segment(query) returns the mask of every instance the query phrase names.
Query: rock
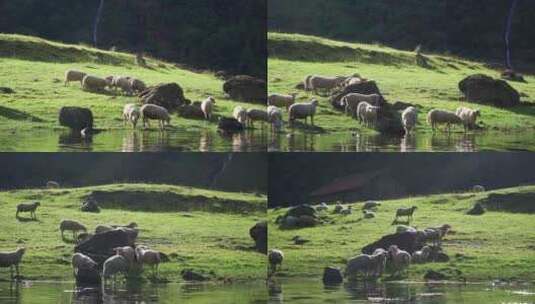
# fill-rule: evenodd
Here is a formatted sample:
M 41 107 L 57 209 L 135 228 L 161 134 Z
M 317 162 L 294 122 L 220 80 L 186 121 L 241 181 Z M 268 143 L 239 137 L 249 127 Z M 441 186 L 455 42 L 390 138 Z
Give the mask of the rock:
M 417 53 L 415 57 L 416 60 L 416 64 L 421 67 L 426 68 L 430 68 L 430 66 L 428 62 L 428 58 L 425 56 L 419 53 Z
M 310 240 L 304 239 L 303 238 L 299 236 L 296 236 L 292 238 L 293 241 L 295 245 L 302 245 L 306 243 L 310 242 Z
M 255 247 L 257 251 L 262 253 L 267 254 L 267 241 L 268 243 L 267 234 L 267 222 L 265 221 L 261 221 L 257 223 L 251 228 L 250 227 L 249 233 L 251 237 L 255 242 Z
M 419 250 L 423 246 L 417 239 L 417 234 L 413 232 L 402 232 L 404 233 L 391 234 L 384 236 L 379 240 L 366 246 L 361 251 L 366 254 L 372 254 L 377 248 L 381 248 L 388 249 L 392 245 L 396 245 L 402 250 L 404 250 L 412 254 L 415 251 Z
M 265 104 L 266 102 L 267 90 L 267 86 L 265 80 L 245 75 L 239 75 L 229 78 L 223 85 L 223 91 L 229 95 L 233 99 L 247 102 L 251 102 Z
M 12 94 L 16 92 L 12 89 L 8 87 L 0 87 L 0 93 L 3 94 Z
M 139 94 L 140 101 L 144 104 L 155 104 L 161 106 L 165 108 L 171 112 L 177 109 L 179 106 L 191 103 L 185 98 L 182 87 L 176 83 L 168 83 L 164 84 L 159 84 L 159 85 L 147 88 L 147 89 Z
M 76 284 L 77 286 L 98 285 L 101 283 L 101 277 L 98 268 L 93 268 L 95 269 L 79 269 L 75 276 Z
M 375 130 L 376 130 L 383 134 L 389 134 L 402 136 L 404 133 L 404 131 L 401 120 L 401 117 L 397 110 L 389 103 L 384 103 L 381 108 L 378 114 L 377 125 L 376 123 Z
M 468 215 L 480 215 L 484 214 L 486 210 L 485 209 L 482 204 L 478 202 L 479 203 L 474 204 L 474 206 L 468 211 L 467 212 Z
M 300 227 L 311 227 L 315 226 L 319 223 L 318 221 L 315 217 L 307 215 L 303 215 L 298 217 L 297 225 Z
M 228 132 L 239 132 L 244 130 L 244 127 L 242 123 L 241 123 L 237 120 L 233 118 L 225 117 L 220 117 L 219 120 L 218 125 L 218 129 Z
M 448 262 L 450 259 L 448 255 L 443 252 L 439 252 L 433 257 L 433 261 L 436 262 Z
M 302 204 L 291 208 L 287 211 L 285 216 L 290 216 L 297 217 L 297 218 L 304 215 L 314 217 L 316 217 L 316 210 L 311 206 L 307 204 Z
M 184 105 L 186 104 L 179 106 L 176 110 L 179 115 L 179 116 L 190 119 L 205 119 L 204 114 L 201 109 L 200 105 L 193 104 L 191 105 Z
M 510 107 L 518 105 L 520 102 L 520 94 L 504 80 L 494 79 L 491 77 L 481 74 L 475 74 L 467 77 L 460 81 L 458 85 L 460 90 L 465 96 L 468 101 L 486 104 L 491 104 L 500 107 Z
M 419 108 L 419 107 L 420 106 L 409 103 L 401 101 L 397 101 L 392 104 L 392 108 L 396 110 L 396 111 L 400 111 L 404 110 L 409 107 L 411 106 Z
M 323 283 L 326 285 L 332 285 L 341 284 L 343 281 L 343 276 L 341 271 L 339 268 L 333 267 L 329 266 L 331 267 L 328 267 L 324 268 L 323 277 Z
M 518 73 L 511 69 L 507 69 L 501 73 L 501 78 L 506 80 L 513 81 L 522 82 L 526 82 L 522 74 Z
M 86 212 L 99 213 L 100 211 L 100 209 L 96 200 L 91 197 L 88 197 L 82 204 L 81 210 L 82 212 Z
M 86 128 L 93 129 L 93 116 L 91 110 L 86 108 L 76 107 L 62 107 L 59 112 L 59 121 L 60 125 L 68 127 L 74 130 L 79 131 Z
M 218 79 L 226 80 L 230 78 L 231 77 L 230 73 L 229 73 L 225 71 L 220 70 L 215 73 L 215 77 L 220 78 Z
M 379 89 L 375 81 L 367 81 L 356 84 L 353 84 L 336 90 L 331 94 L 330 101 L 331 105 L 335 108 L 339 110 L 344 110 L 344 107 L 340 103 L 341 98 L 346 95 L 350 93 L 369 94 L 381 94 Z M 385 102 L 383 98 L 383 102 L 381 104 Z
M 190 269 L 186 269 L 181 271 L 182 278 L 187 281 L 205 281 L 210 279 L 204 276 L 204 275 L 194 271 Z
M 448 276 L 442 273 L 432 270 L 428 270 L 424 275 L 424 279 L 427 280 L 436 280 L 434 281 L 446 280 L 449 278 Z
M 282 218 L 281 223 L 281 227 L 288 228 L 294 228 L 298 226 L 298 218 L 297 218 L 293 216 L 286 216 Z
M 114 255 L 113 248 L 117 247 L 130 246 L 133 244 L 126 232 L 119 230 L 112 230 L 106 232 L 94 235 L 84 241 L 76 246 L 75 247 L 74 251 L 82 253 L 90 257 L 99 264 L 103 264 L 106 259 L 113 255 Z

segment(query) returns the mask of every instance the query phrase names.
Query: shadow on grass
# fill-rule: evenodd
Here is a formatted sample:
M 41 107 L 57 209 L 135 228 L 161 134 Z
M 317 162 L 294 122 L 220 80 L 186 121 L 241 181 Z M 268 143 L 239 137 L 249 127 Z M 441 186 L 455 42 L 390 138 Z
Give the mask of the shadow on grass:
M 44 120 L 38 117 L 19 110 L 8 108 L 9 107 L 0 106 L 0 116 L 10 119 L 15 120 L 30 120 L 34 122 L 44 122 Z
M 41 223 L 41 221 L 36 218 L 26 218 L 17 216 L 16 219 L 20 222 L 36 222 Z

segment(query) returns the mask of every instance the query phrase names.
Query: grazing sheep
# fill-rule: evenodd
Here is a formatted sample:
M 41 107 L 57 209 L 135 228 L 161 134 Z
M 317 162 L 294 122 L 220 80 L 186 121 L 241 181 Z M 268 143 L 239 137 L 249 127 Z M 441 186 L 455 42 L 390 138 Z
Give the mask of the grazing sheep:
M 19 269 L 19 265 L 25 252 L 25 248 L 18 248 L 16 251 L 12 252 L 0 252 L 0 267 L 9 267 L 10 269 L 10 277 L 12 281 L 14 277 L 13 274 L 13 268 L 15 268 L 16 273 L 16 277 L 20 277 Z
M 368 104 L 376 106 L 380 106 L 382 101 L 382 96 L 378 94 L 370 94 L 370 95 L 355 93 L 349 93 L 341 98 L 341 105 L 344 106 L 345 114 L 351 114 L 352 117 L 355 117 L 359 103 L 363 102 L 367 102 Z
M 38 206 L 39 207 L 40 206 L 40 202 L 36 201 L 37 202 L 27 203 L 22 203 L 17 205 L 16 218 L 18 218 L 20 212 L 30 212 L 31 217 L 32 219 L 36 219 L 36 215 L 35 212 Z
M 132 78 L 128 76 L 111 76 L 106 78 L 106 79 L 110 84 L 110 86 L 116 89 L 118 88 L 128 95 L 132 95 L 133 93 L 132 85 L 131 84 L 131 80 Z
M 239 122 L 243 124 L 245 124 L 247 121 L 247 110 L 244 108 L 240 106 L 236 106 L 233 111 L 233 117 Z
M 486 190 L 484 186 L 480 185 L 475 185 L 472 187 L 472 191 L 477 193 L 481 192 L 485 192 Z
M 282 267 L 282 263 L 284 258 L 284 255 L 282 251 L 277 249 L 273 249 L 269 251 L 268 255 L 268 259 L 270 266 L 270 275 L 274 274 L 277 270 L 277 265 L 279 265 L 279 268 Z
M 377 248 L 374 252 L 371 257 L 371 269 L 369 269 L 373 271 L 373 276 L 376 277 L 380 277 L 384 273 L 388 257 L 388 252 L 382 248 Z
M 464 124 L 461 118 L 454 113 L 449 111 L 435 109 L 428 112 L 427 116 L 427 120 L 428 124 L 432 127 L 433 131 L 436 129 L 437 125 L 446 124 L 447 131 L 449 132 L 451 125 Z
M 248 109 L 247 112 L 247 120 L 250 127 L 254 127 L 254 121 L 261 121 L 262 125 L 262 127 L 264 122 L 269 122 L 268 113 L 267 111 L 258 109 Z
M 331 90 L 335 88 L 347 78 L 343 76 L 329 77 L 327 77 L 315 75 L 309 78 L 309 89 L 314 91 L 317 95 L 319 89 Z
M 326 203 L 322 202 L 319 206 L 316 207 L 316 211 L 327 211 L 328 209 L 328 205 Z
M 391 245 L 388 251 L 390 255 L 392 262 L 394 273 L 393 271 L 393 275 L 401 273 L 406 268 L 408 272 L 408 267 L 410 266 L 411 260 L 411 256 L 407 251 L 401 250 L 395 245 Z
M 396 228 L 396 233 L 401 234 L 399 233 L 409 232 L 416 233 L 417 231 L 417 229 L 413 227 L 404 225 L 398 225 Z
M 136 258 L 136 254 L 135 249 L 129 246 L 125 246 L 123 247 L 119 247 L 113 248 L 113 250 L 117 256 L 118 255 L 123 256 L 127 261 L 129 265 L 130 269 L 133 266 L 137 259 Z
M 352 214 L 352 206 L 350 206 L 352 205 L 348 206 L 348 208 L 341 211 L 340 214 L 344 215 L 348 215 Z
M 291 93 L 290 95 L 276 94 L 272 94 L 268 96 L 268 100 L 267 104 L 270 106 L 283 107 L 287 109 L 288 110 L 291 105 L 295 103 L 295 99 L 297 95 L 297 93 Z
M 363 218 L 368 219 L 374 218 L 376 217 L 375 212 L 368 210 L 363 210 Z
M 374 209 L 381 205 L 381 203 L 376 201 L 366 201 L 363 205 L 362 209 L 364 210 L 365 209 L 367 210 Z
M 141 116 L 139 108 L 134 104 L 130 103 L 131 104 L 126 104 L 123 109 L 123 118 L 125 126 L 127 122 L 131 122 L 133 127 L 134 128 L 135 128 L 140 117 Z
M 310 84 L 310 80 L 312 77 L 312 75 L 307 75 L 304 80 L 304 90 L 307 91 L 313 90 L 312 89 Z
M 476 122 L 477 118 L 481 116 L 481 113 L 479 109 L 472 109 L 465 107 L 460 107 L 456 109 L 456 114 L 462 121 L 465 131 L 469 129 L 473 129 L 476 125 Z
M 144 129 L 146 125 L 150 126 L 149 120 L 151 119 L 159 121 L 160 129 L 163 130 L 165 126 L 165 124 L 170 125 L 171 118 L 169 113 L 166 108 L 153 104 L 144 104 L 140 109 Z
M 102 285 L 105 286 L 108 278 L 113 277 L 113 284 L 116 280 L 116 275 L 119 273 L 126 275 L 129 269 L 128 266 L 128 262 L 123 256 L 117 255 L 113 255 L 106 260 L 103 265 L 102 280 Z
M 423 238 L 425 242 L 427 242 L 431 241 L 433 245 L 438 246 L 440 247 L 442 242 L 443 237 L 450 231 L 452 225 L 446 224 L 443 225 L 439 227 L 437 227 L 427 228 L 423 230 Z
M 58 182 L 54 181 L 48 181 L 46 184 L 46 188 L 49 189 L 56 189 L 60 188 L 60 184 Z
M 135 250 L 136 256 L 139 263 L 141 263 L 141 266 L 146 265 L 144 264 L 151 266 L 153 274 L 159 275 L 158 274 L 158 267 L 161 262 L 161 257 L 159 252 L 154 250 L 148 249 L 147 247 L 143 246 L 137 246 Z
M 72 220 L 62 220 L 60 223 L 60 230 L 62 238 L 63 240 L 64 236 L 64 231 L 68 230 L 72 231 L 73 235 L 73 240 L 77 240 L 76 235 L 78 231 L 82 231 L 87 232 L 87 231 L 86 227 L 82 224 L 76 221 Z
M 365 124 L 365 126 L 370 127 L 375 127 L 377 123 L 378 116 L 380 109 L 380 107 L 376 106 L 367 106 L 363 114 L 363 120 Z
M 114 230 L 114 228 L 108 225 L 97 225 L 95 229 L 95 234 L 99 234 Z
M 406 135 L 409 135 L 416 125 L 417 122 L 418 110 L 417 108 L 410 106 L 409 106 L 402 112 L 401 117 L 402 122 L 405 132 Z
M 337 213 L 335 214 L 341 213 L 342 209 L 343 211 L 343 207 L 340 203 L 336 203 L 335 207 L 333 211 L 333 213 Z
M 396 214 L 395 220 L 397 221 L 399 216 L 407 216 L 407 220 L 409 221 L 412 220 L 413 215 L 414 211 L 418 208 L 415 206 L 413 206 L 409 208 L 401 208 L 397 209 Z
M 70 69 L 65 72 L 65 77 L 64 86 L 67 86 L 69 82 L 74 81 L 79 81 L 82 86 L 82 81 L 83 79 L 87 74 L 83 72 L 75 70 Z
M 147 88 L 145 84 L 142 80 L 135 78 L 131 78 L 130 81 L 130 88 L 135 92 L 141 92 L 145 90 Z
M 316 109 L 319 103 L 316 99 L 312 99 L 310 102 L 306 103 L 295 103 L 289 107 L 289 123 L 293 123 L 294 120 L 299 119 L 305 119 L 305 124 L 307 123 L 307 119 L 309 115 L 311 119 L 311 124 L 314 125 L 314 118 L 316 111 Z
M 77 275 L 79 270 L 81 269 L 88 270 L 95 269 L 98 265 L 95 261 L 88 256 L 81 253 L 74 253 L 72 257 L 72 262 L 73 272 L 76 277 Z
M 418 264 L 419 263 L 426 263 L 428 260 L 432 249 L 428 246 L 424 246 L 421 250 L 417 251 L 415 251 L 412 255 L 411 259 L 412 263 Z
M 210 120 L 212 118 L 212 114 L 214 106 L 216 103 L 215 99 L 211 96 L 210 96 L 201 102 L 201 109 L 204 115 L 206 120 Z
M 352 258 L 348 260 L 345 271 L 343 275 L 351 279 L 356 279 L 360 273 L 364 274 L 363 275 L 365 279 L 377 269 L 372 266 L 372 256 L 366 254 L 362 254 Z
M 82 88 L 87 91 L 91 91 L 96 92 L 104 91 L 106 86 L 110 86 L 111 84 L 109 80 L 101 78 L 96 76 L 90 75 L 86 75 L 82 80 Z
M 272 132 L 281 128 L 283 123 L 282 117 L 282 113 L 281 109 L 275 106 L 268 106 L 267 110 L 268 116 L 268 120 L 271 124 L 271 128 Z

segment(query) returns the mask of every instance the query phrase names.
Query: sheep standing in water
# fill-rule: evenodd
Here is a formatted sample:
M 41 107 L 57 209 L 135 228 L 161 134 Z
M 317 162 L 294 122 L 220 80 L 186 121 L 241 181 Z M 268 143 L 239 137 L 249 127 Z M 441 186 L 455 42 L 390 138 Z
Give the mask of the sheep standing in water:
M 264 110 L 256 109 L 252 108 L 247 110 L 247 117 L 248 125 L 252 128 L 254 128 L 254 121 L 259 121 L 262 123 L 262 127 L 263 129 L 264 122 L 269 122 L 268 113 L 268 112 Z
M 394 271 L 393 274 L 399 274 L 405 269 L 409 270 L 408 269 L 411 263 L 411 255 L 407 252 L 403 250 L 401 250 L 395 245 L 391 245 L 389 248 L 388 252 L 389 252 L 391 258 Z
M 273 132 L 281 129 L 283 122 L 282 117 L 282 113 L 281 109 L 275 106 L 268 106 L 267 110 L 268 116 L 268 121 L 270 122 L 271 126 L 271 131 Z
M 139 119 L 141 115 L 139 108 L 134 104 L 130 103 L 131 104 L 126 104 L 123 109 L 123 119 L 125 126 L 128 122 L 132 123 L 133 128 L 135 129 L 137 122 Z
M 351 114 L 352 117 L 355 117 L 357 113 L 357 109 L 358 105 L 362 102 L 366 102 L 371 105 L 376 106 L 380 106 L 382 101 L 382 96 L 378 94 L 370 94 L 370 95 L 355 93 L 349 93 L 342 97 L 340 101 L 342 106 L 344 106 L 345 114 Z
M 83 72 L 76 70 L 74 70 L 70 69 L 65 72 L 65 77 L 64 86 L 67 86 L 69 82 L 75 81 L 79 81 L 81 86 L 83 78 L 87 75 L 85 72 Z
M 437 126 L 441 124 L 445 124 L 448 132 L 450 131 L 450 125 L 457 125 L 463 124 L 462 119 L 454 113 L 449 111 L 435 109 L 428 112 L 427 116 L 427 120 L 428 124 L 432 126 L 433 132 L 437 127 Z
M 409 135 L 416 125 L 417 122 L 418 110 L 417 108 L 411 106 L 409 107 L 408 107 L 403 111 L 401 115 L 402 121 L 403 126 L 405 131 L 405 135 Z
M 247 110 L 244 108 L 240 106 L 236 106 L 233 111 L 233 116 L 236 120 L 242 124 L 245 124 L 247 121 Z
M 268 259 L 270 267 L 270 271 L 269 276 L 273 275 L 277 270 L 277 265 L 279 265 L 279 268 L 282 267 L 282 263 L 284 258 L 284 255 L 282 251 L 277 249 L 273 249 L 269 251 L 268 255 Z
M 143 123 L 143 127 L 150 126 L 149 120 L 158 120 L 161 131 L 164 129 L 166 124 L 170 125 L 171 116 L 170 115 L 166 108 L 153 104 L 144 104 L 140 109 L 140 111 Z
M 135 250 L 137 261 L 141 263 L 142 266 L 147 265 L 151 266 L 153 275 L 158 275 L 158 269 L 159 265 L 161 262 L 161 257 L 159 252 L 154 250 L 148 249 L 147 247 L 143 246 L 137 246 Z
M 371 257 L 371 268 L 374 277 L 381 277 L 385 270 L 388 257 L 388 252 L 382 248 L 377 248 L 374 252 Z
M 123 247 L 117 247 L 113 249 L 113 250 L 117 256 L 118 255 L 122 256 L 126 259 L 131 269 L 137 259 L 136 258 L 136 254 L 135 249 L 129 246 L 125 246 Z
M 19 213 L 22 212 L 30 212 L 31 218 L 32 219 L 36 219 L 36 215 L 35 212 L 38 206 L 39 207 L 40 206 L 40 202 L 34 202 L 30 203 L 22 203 L 18 205 L 17 204 L 16 218 L 19 218 Z
M 102 280 L 102 285 L 105 286 L 107 281 L 110 277 L 113 279 L 113 283 L 115 284 L 117 274 L 121 273 L 125 275 L 127 274 L 129 269 L 127 260 L 122 256 L 118 255 L 114 255 L 109 258 L 105 261 L 103 265 Z
M 414 211 L 418 208 L 415 206 L 413 206 L 409 208 L 401 208 L 397 209 L 396 214 L 395 221 L 397 221 L 399 217 L 404 216 L 406 216 L 408 221 L 412 220 Z
M 366 254 L 362 254 L 352 258 L 348 260 L 344 274 L 347 277 L 351 279 L 356 279 L 360 273 L 362 274 L 365 279 L 373 272 L 373 268 L 371 265 L 371 256 Z
M 272 94 L 268 96 L 268 103 L 266 103 L 270 106 L 273 106 L 289 109 L 290 106 L 295 103 L 295 99 L 297 95 L 297 93 L 293 93 L 289 95 L 277 94 Z
M 213 113 L 213 109 L 216 103 L 215 99 L 211 96 L 210 96 L 203 100 L 201 104 L 201 109 L 204 115 L 206 120 L 211 120 Z
M 12 281 L 14 277 L 13 274 L 13 268 L 15 268 L 16 276 L 17 278 L 20 277 L 19 269 L 19 265 L 25 252 L 25 248 L 18 248 L 16 251 L 12 252 L 0 252 L 0 267 L 5 267 L 3 268 L 9 267 L 10 269 L 10 277 Z
M 314 118 L 316 111 L 316 109 L 319 103 L 316 99 L 314 99 L 307 103 L 296 103 L 290 106 L 289 111 L 289 122 L 292 123 L 297 119 L 304 119 L 307 124 L 307 119 L 310 115 L 311 121 L 311 125 L 314 125 Z
M 463 123 L 464 129 L 466 132 L 468 129 L 472 129 L 476 127 L 476 122 L 477 118 L 481 116 L 481 113 L 479 109 L 472 109 L 465 107 L 460 107 L 456 109 L 456 115 L 461 119 Z

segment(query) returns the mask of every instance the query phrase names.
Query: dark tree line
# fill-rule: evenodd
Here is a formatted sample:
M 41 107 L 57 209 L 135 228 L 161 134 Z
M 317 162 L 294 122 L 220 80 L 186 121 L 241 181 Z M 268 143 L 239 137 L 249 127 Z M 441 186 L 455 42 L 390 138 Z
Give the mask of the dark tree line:
M 153 56 L 201 68 L 264 76 L 266 72 L 265 56 L 266 52 L 266 0 L 115 0 L 104 2 L 98 30 L 98 46 L 105 49 L 115 47 L 119 50 L 127 50 L 133 52 L 143 51 Z M 100 0 L 56 0 L 52 1 L 32 0 L 2 0 L 0 4 L 0 32 L 9 33 L 19 33 L 72 43 L 93 43 L 93 27 Z

